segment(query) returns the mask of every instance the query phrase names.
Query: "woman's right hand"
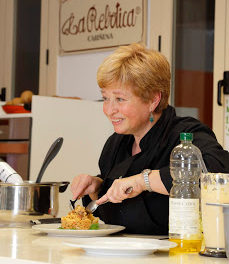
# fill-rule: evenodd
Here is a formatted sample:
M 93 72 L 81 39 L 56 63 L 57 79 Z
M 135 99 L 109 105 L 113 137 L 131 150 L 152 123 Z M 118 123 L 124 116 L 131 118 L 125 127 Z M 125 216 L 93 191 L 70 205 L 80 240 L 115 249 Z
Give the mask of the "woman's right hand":
M 94 176 L 93 176 L 86 174 L 81 174 L 76 176 L 75 176 L 71 184 L 71 191 L 73 194 L 73 200 L 78 199 L 84 196 L 85 195 L 90 195 L 90 196 L 93 200 L 96 199 L 100 188 L 103 181 L 101 178 Z

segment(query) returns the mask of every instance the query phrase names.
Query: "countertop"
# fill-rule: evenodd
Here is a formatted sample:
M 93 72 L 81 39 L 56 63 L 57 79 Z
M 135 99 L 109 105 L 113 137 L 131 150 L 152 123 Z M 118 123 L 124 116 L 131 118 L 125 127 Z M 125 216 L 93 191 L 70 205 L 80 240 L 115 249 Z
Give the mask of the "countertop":
M 97 264 L 95 263 L 104 264 L 114 264 L 118 263 L 133 264 L 151 264 L 155 263 L 166 264 L 187 264 L 191 263 L 200 264 L 215 264 L 228 263 L 228 259 L 220 259 L 201 256 L 197 253 L 169 255 L 169 251 L 158 251 L 150 255 L 139 257 L 97 256 L 92 256 L 85 254 L 84 250 L 70 247 L 62 243 L 66 240 L 66 237 L 51 236 L 44 233 L 40 233 L 34 230 L 29 226 L 24 227 L 11 228 L 0 228 L 0 263 L 22 263 L 33 264 L 37 262 L 52 263 L 62 263 L 66 264 L 70 263 L 85 264 Z

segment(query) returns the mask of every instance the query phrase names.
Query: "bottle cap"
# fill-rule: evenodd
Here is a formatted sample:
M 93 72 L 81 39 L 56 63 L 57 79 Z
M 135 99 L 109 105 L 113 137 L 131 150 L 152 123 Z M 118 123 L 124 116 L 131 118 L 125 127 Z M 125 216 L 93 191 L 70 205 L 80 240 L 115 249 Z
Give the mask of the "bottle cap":
M 182 132 L 184 133 L 180 133 L 180 140 L 184 141 L 184 140 L 188 141 L 192 141 L 193 139 L 193 134 L 191 133 L 186 133 Z

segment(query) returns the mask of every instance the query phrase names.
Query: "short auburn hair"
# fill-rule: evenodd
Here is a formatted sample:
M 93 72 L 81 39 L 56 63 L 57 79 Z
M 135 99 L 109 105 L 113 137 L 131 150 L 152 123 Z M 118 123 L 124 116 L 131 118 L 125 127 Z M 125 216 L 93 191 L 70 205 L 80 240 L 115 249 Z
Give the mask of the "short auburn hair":
M 161 99 L 159 104 L 155 110 L 155 112 L 160 112 L 167 107 L 170 90 L 170 78 L 171 80 L 170 66 L 164 55 L 154 50 L 147 49 L 143 44 L 134 43 L 127 46 L 121 46 L 105 59 L 98 69 L 97 74 L 97 80 L 98 84 L 101 89 L 108 88 L 113 83 L 118 82 L 122 84 L 129 84 L 133 85 L 133 93 L 144 101 L 147 102 L 153 98 L 155 93 L 160 92 L 161 94 Z

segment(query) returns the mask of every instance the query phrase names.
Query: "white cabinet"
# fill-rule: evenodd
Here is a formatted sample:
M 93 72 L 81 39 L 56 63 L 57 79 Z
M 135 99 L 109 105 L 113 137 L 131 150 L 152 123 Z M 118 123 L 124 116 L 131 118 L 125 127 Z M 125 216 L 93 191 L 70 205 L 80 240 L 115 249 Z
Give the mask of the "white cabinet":
M 75 175 L 82 173 L 87 173 L 95 176 L 99 171 L 98 165 L 98 161 L 101 151 L 106 140 L 113 132 L 112 126 L 103 113 L 102 108 L 102 102 L 87 101 L 83 100 L 66 99 L 51 97 L 34 96 L 32 108 L 33 118 L 32 135 L 30 176 L 31 180 L 35 180 L 48 150 L 52 143 L 59 137 L 63 137 L 64 141 L 61 150 L 47 168 L 43 176 L 42 181 L 71 181 Z M 59 196 L 60 207 L 58 216 L 66 215 L 69 210 L 69 199 L 73 199 L 69 186 L 66 191 Z

